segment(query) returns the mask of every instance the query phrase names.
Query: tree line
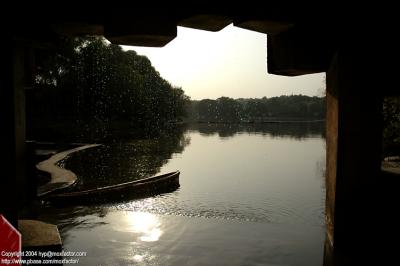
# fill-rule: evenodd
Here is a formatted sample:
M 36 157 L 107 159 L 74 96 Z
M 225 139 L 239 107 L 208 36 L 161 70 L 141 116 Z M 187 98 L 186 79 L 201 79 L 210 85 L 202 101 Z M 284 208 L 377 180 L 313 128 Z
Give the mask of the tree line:
M 162 128 L 168 123 L 181 120 L 185 113 L 185 105 L 189 99 L 181 88 L 175 87 L 160 76 L 147 57 L 138 55 L 135 51 L 124 51 L 120 46 L 107 43 L 104 39 L 95 37 L 65 39 L 57 49 L 51 52 L 38 53 L 36 60 L 37 70 L 34 90 L 27 98 L 28 129 L 64 126 L 89 132 L 95 137 L 100 138 L 114 127 L 122 125 L 127 127 L 145 132 L 150 132 Z M 39 131 L 31 130 L 31 136 Z
M 289 95 L 269 98 L 265 97 L 258 99 L 234 99 L 227 97 L 221 97 L 215 100 L 207 99 L 196 101 L 191 101 L 187 106 L 188 121 L 203 122 L 225 123 L 250 122 L 258 122 L 298 120 L 321 120 L 325 119 L 325 97 L 313 97 L 302 95 Z
M 400 155 L 400 96 L 392 97 L 385 97 L 383 103 L 383 155 L 386 156 Z

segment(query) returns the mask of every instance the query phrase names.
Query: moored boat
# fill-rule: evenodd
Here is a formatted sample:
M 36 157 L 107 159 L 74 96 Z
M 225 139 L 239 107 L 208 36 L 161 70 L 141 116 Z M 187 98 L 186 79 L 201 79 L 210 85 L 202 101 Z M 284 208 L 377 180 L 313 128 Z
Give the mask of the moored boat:
M 97 203 L 106 203 L 112 201 L 117 201 L 138 198 L 160 194 L 174 191 L 180 186 L 179 179 L 180 171 L 176 171 L 165 174 L 119 184 L 87 190 L 49 194 L 43 199 L 56 204 L 66 205 L 81 204 L 83 205 Z

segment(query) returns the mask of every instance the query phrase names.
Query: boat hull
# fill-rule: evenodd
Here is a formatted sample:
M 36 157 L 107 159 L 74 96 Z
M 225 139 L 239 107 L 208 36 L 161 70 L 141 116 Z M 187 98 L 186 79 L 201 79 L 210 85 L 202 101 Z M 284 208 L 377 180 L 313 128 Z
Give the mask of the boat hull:
M 86 205 L 96 203 L 106 203 L 146 197 L 175 191 L 180 186 L 179 179 L 180 171 L 169 173 L 144 179 L 124 183 L 115 185 L 82 191 L 72 192 L 58 193 L 47 195 L 44 199 L 56 205 Z

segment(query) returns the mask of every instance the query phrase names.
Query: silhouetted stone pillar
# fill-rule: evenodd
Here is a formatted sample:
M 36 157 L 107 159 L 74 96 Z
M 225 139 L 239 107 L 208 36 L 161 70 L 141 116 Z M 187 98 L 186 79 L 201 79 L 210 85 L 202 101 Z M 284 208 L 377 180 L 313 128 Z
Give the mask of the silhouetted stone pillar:
M 34 201 L 37 197 L 37 193 L 38 181 L 37 177 L 36 160 L 36 142 L 34 141 L 27 141 L 25 142 L 26 148 L 26 190 L 25 192 L 27 196 L 27 201 L 30 202 Z
M 27 184 L 26 173 L 26 148 L 25 141 L 26 137 L 25 118 L 25 76 L 26 72 L 25 61 L 25 49 L 23 45 L 17 43 L 14 48 L 14 59 L 13 76 L 14 96 L 15 124 L 14 122 L 15 132 L 15 144 L 16 162 L 15 160 L 16 170 L 17 188 L 15 192 L 18 196 L 18 206 L 21 207 L 27 200 L 26 188 Z
M 16 187 L 16 178 L 15 174 L 16 170 L 15 163 L 15 129 L 14 125 L 15 121 L 14 110 L 14 105 L 13 74 L 13 54 L 5 49 L 12 49 L 12 45 L 9 43 L 3 43 L 1 47 L 3 48 L 3 56 L 1 61 L 2 76 L 0 82 L 1 82 L 0 93 L 0 121 L 1 147 L 2 157 L 1 155 L 0 166 L 0 213 L 16 227 L 17 225 L 17 213 L 16 202 L 17 200 L 16 193 L 11 193 Z
M 373 62 L 372 48 L 367 54 L 362 46 L 368 43 L 355 38 L 356 42 L 350 41 L 341 47 L 333 60 L 327 75 L 327 123 L 326 140 L 327 144 L 326 201 L 327 246 L 333 249 L 333 254 L 338 257 L 341 265 L 351 264 L 356 265 L 362 261 L 370 261 L 372 255 L 377 253 L 377 249 L 382 243 L 377 242 L 379 233 L 375 217 L 377 198 L 372 195 L 378 195 L 377 186 L 380 173 L 382 136 L 382 99 L 376 81 L 377 80 Z
M 2 45 L 3 51 L 3 56 L 1 61 L 2 67 L 2 73 L 0 93 L 0 128 L 2 139 L 2 147 L 0 184 L 0 212 L 17 228 L 17 221 L 18 209 L 24 197 L 23 190 L 20 186 L 23 182 L 25 175 L 25 106 L 24 83 L 24 52 L 23 47 L 18 45 L 10 37 L 7 43 Z

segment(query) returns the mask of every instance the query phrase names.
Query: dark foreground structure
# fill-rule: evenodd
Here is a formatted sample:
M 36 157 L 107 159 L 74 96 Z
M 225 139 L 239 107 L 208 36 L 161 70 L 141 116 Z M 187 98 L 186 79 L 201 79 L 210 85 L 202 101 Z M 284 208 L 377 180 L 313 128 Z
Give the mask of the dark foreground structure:
M 12 224 L 17 225 L 19 208 L 30 201 L 29 159 L 25 136 L 25 95 L 33 88 L 36 53 L 56 47 L 59 39 L 65 36 L 102 35 L 114 44 L 151 46 L 162 47 L 176 37 L 177 25 L 212 31 L 219 31 L 231 23 L 239 27 L 268 34 L 267 41 L 267 61 L 269 73 L 286 76 L 292 76 L 323 72 L 327 72 L 326 89 L 327 96 L 326 135 L 327 158 L 326 177 L 326 229 L 325 265 L 363 265 L 374 262 L 381 266 L 395 259 L 394 247 L 389 240 L 396 239 L 395 212 L 398 200 L 395 196 L 399 182 L 395 177 L 381 174 L 382 123 L 382 100 L 384 96 L 399 95 L 399 90 L 393 82 L 397 73 L 391 73 L 390 61 L 396 65 L 399 51 L 395 39 L 394 22 L 389 21 L 396 16 L 389 13 L 390 7 L 382 9 L 376 6 L 370 9 L 364 6 L 351 9 L 342 7 L 318 6 L 307 7 L 283 4 L 273 7 L 240 7 L 235 11 L 211 8 L 200 10 L 157 10 L 97 5 L 91 8 L 79 8 L 72 5 L 60 6 L 52 13 L 47 9 L 20 7 L 10 10 L 13 20 L 3 21 L 3 54 L 1 62 L 3 71 L 0 93 L 0 108 L 3 158 L 1 162 L 0 211 Z

